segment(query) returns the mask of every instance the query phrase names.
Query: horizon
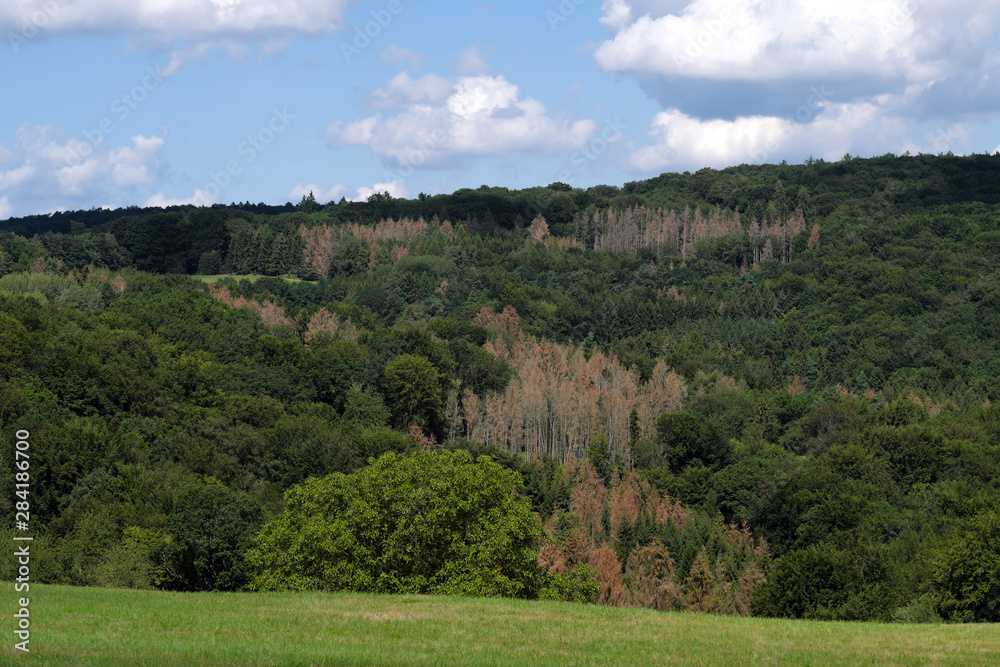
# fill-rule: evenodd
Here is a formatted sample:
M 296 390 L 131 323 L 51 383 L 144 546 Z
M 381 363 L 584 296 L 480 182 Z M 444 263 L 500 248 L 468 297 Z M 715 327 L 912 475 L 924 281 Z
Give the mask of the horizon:
M 268 202 L 247 200 L 201 204 L 193 202 L 172 203 L 166 206 L 141 206 L 134 204 L 112 207 L 107 206 L 84 209 L 61 209 L 0 219 L 0 223 L 37 217 L 50 218 L 58 215 L 102 210 L 111 211 L 160 209 L 165 210 L 190 207 L 201 208 L 223 207 L 227 208 L 262 207 L 279 208 L 296 205 L 301 202 L 301 197 L 297 203 L 290 200 L 283 202 Z M 745 167 L 803 167 L 817 165 L 835 165 L 850 160 L 874 160 L 888 157 L 893 159 L 912 158 L 945 158 L 1000 157 L 1000 149 L 991 153 L 972 153 L 965 155 L 957 155 L 950 153 L 925 153 L 896 155 L 892 153 L 867 157 L 847 155 L 838 160 L 827 160 L 810 156 L 800 163 L 781 162 L 756 164 L 746 163 L 718 169 L 707 167 L 702 169 L 714 171 L 723 171 Z M 391 200 L 417 201 L 423 196 L 452 196 L 464 190 L 475 192 L 487 189 L 501 189 L 516 193 L 539 189 L 550 189 L 554 185 L 569 185 L 561 182 L 553 182 L 545 185 L 538 184 L 520 188 L 512 188 L 501 185 L 482 184 L 477 187 L 461 187 L 451 191 L 428 195 L 424 193 L 403 197 L 390 196 Z M 365 203 L 369 199 L 342 200 L 316 201 L 317 213 L 326 207 L 346 203 Z M 620 184 L 600 183 L 585 187 L 572 187 L 573 192 L 585 192 L 600 187 L 611 187 L 621 190 L 630 182 Z M 696 173 L 689 171 L 672 171 L 660 173 L 637 182 L 647 181 L 670 175 L 685 177 Z M 371 194 L 385 194 L 385 192 L 375 192 Z M 315 194 L 310 191 L 303 195 Z
M 230 208 L 259 207 L 280 208 L 297 205 L 306 197 L 314 192 L 310 191 L 303 194 L 298 201 L 273 202 L 253 201 L 249 200 L 224 202 L 171 202 L 164 205 L 146 205 L 128 204 L 121 206 L 95 206 L 88 209 L 61 209 L 5 218 L 0 218 L 0 223 L 39 217 L 51 218 L 57 215 L 98 211 L 123 211 L 131 209 L 146 210 L 154 209 L 171 210 L 178 208 L 212 208 L 217 207 Z M 839 160 L 809 157 L 799 163 L 780 162 L 756 164 L 744 163 L 718 169 L 707 167 L 697 170 L 723 171 L 748 167 L 766 168 L 783 167 L 804 167 L 816 165 L 834 165 L 856 160 L 864 161 L 886 158 L 898 159 L 907 158 L 947 158 L 1000 157 L 1000 149 L 992 152 L 958 155 L 951 153 L 918 153 L 912 156 L 909 152 L 899 155 L 891 153 L 866 157 L 846 154 Z M 388 194 L 390 200 L 419 201 L 421 197 L 452 196 L 464 190 L 475 192 L 485 189 L 501 189 L 513 193 L 522 193 L 530 190 L 549 189 L 554 185 L 565 186 L 570 184 L 555 181 L 544 185 L 539 184 L 518 188 L 496 185 L 482 184 L 477 187 L 461 187 L 451 191 L 430 195 L 422 192 L 415 195 L 396 197 L 386 191 L 375 191 L 366 198 L 347 200 L 345 196 L 338 200 L 323 201 L 317 198 L 315 202 L 317 213 L 328 206 L 369 202 L 371 196 Z M 572 192 L 586 192 L 599 187 L 611 187 L 621 190 L 630 182 L 620 184 L 598 183 L 585 187 L 571 187 Z M 649 181 L 664 176 L 674 176 L 687 177 L 697 172 L 668 171 L 635 182 Z M 538 208 L 537 213 L 544 216 L 544 211 Z

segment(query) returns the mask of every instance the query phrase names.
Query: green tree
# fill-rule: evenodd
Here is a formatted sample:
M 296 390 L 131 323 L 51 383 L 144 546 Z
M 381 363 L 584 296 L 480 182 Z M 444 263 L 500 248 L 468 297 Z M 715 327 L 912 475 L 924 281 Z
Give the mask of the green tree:
M 993 622 L 1000 620 L 1000 513 L 992 511 L 977 516 L 969 520 L 948 540 L 940 551 L 934 563 L 934 586 L 939 598 L 939 611 L 947 619 L 958 621 Z
M 605 431 L 601 429 L 589 441 L 586 452 L 587 456 L 587 460 L 593 464 L 596 471 L 606 482 L 610 481 L 613 470 L 613 463 L 610 449 L 609 440 Z
M 197 271 L 199 275 L 218 275 L 222 269 L 222 261 L 218 251 L 209 251 L 201 254 L 199 259 Z
M 254 570 L 253 588 L 260 590 L 343 590 L 389 593 L 429 593 L 532 598 L 538 591 L 537 541 L 542 529 L 527 500 L 520 495 L 524 487 L 519 475 L 482 456 L 476 461 L 466 451 L 433 450 L 402 456 L 390 452 L 351 476 L 336 473 L 323 479 L 312 479 L 286 492 L 286 508 L 280 518 L 264 527 L 247 557 Z
M 165 564 L 171 576 L 169 581 L 165 583 L 168 588 L 191 591 L 217 590 L 238 591 L 249 582 L 247 564 L 244 559 L 244 552 L 250 547 L 252 538 L 265 522 L 265 511 L 257 500 L 242 491 L 233 492 L 219 485 L 205 485 L 191 488 L 179 495 L 169 518 L 171 540 L 160 547 L 154 558 Z
M 273 276 L 281 275 L 287 271 L 291 262 L 291 250 L 289 247 L 288 240 L 284 234 L 280 234 L 275 237 L 266 273 Z
M 18 373 L 29 349 L 29 333 L 21 322 L 7 314 L 0 312 L 0 373 L 7 378 Z
M 592 604 L 596 603 L 600 590 L 600 583 L 595 572 L 588 564 L 581 564 L 564 573 L 547 575 L 545 586 L 540 590 L 538 598 L 542 600 L 572 602 L 584 604 Z
M 773 563 L 766 582 L 757 592 L 752 601 L 752 613 L 759 616 L 800 618 L 823 620 L 889 620 L 897 602 L 893 585 L 894 571 L 884 552 L 875 547 L 858 544 L 847 550 L 841 550 L 827 543 L 818 543 L 789 553 Z
M 637 410 L 633 409 L 630 413 L 629 418 L 629 445 L 630 449 L 635 447 L 641 434 L 641 430 L 639 418 Z
M 298 210 L 308 214 L 315 212 L 317 205 L 317 201 L 312 190 L 306 195 L 304 195 L 297 206 Z
M 441 376 L 437 369 L 426 357 L 404 353 L 387 364 L 385 374 L 389 400 L 393 413 L 395 426 L 405 428 L 414 421 L 423 428 L 432 427 L 437 424 L 443 405 Z
M 367 387 L 363 387 L 357 382 L 348 387 L 345 407 L 343 415 L 345 419 L 364 427 L 375 428 L 386 426 L 389 422 L 391 414 L 381 395 Z
M 696 414 L 688 412 L 662 414 L 656 423 L 657 443 L 663 448 L 672 469 L 678 472 L 695 461 L 700 461 L 707 466 L 717 469 L 727 463 L 731 455 L 731 446 L 720 437 L 712 426 Z

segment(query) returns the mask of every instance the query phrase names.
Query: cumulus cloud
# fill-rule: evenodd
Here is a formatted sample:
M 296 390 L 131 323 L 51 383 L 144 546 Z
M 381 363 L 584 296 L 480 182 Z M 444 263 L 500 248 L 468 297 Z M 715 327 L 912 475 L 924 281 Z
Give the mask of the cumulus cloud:
M 28 25 L 54 32 L 138 32 L 177 35 L 250 34 L 270 34 L 288 32 L 319 34 L 342 27 L 345 10 L 354 0 L 286 0 L 279 3 L 272 0 L 152 0 L 141 2 L 125 0 L 90 0 L 84 3 L 67 0 L 51 0 L 45 3 L 34 0 L 6 0 L 0 7 L 0 29 L 20 32 Z
M 219 202 L 219 193 L 210 193 L 199 187 L 191 197 L 183 198 L 168 198 L 162 193 L 158 193 L 149 198 L 144 204 L 144 207 L 154 207 L 165 208 L 173 206 L 181 206 L 190 205 L 203 207 L 212 205 Z
M 598 64 L 606 71 L 650 72 L 671 77 L 692 77 L 765 81 L 786 78 L 832 80 L 859 76 L 923 82 L 956 72 L 990 48 L 1000 13 L 1000 6 L 971 0 L 957 0 L 946 7 L 910 0 L 841 0 L 835 3 L 818 0 L 702 0 L 663 3 L 610 0 L 604 4 L 604 23 L 613 29 L 614 35 L 594 52 Z M 660 12 L 643 11 L 661 5 Z
M 387 192 L 393 197 L 398 198 L 407 198 L 409 194 L 406 189 L 402 180 L 397 180 L 390 182 L 376 183 L 370 188 L 364 186 L 357 189 L 355 196 L 351 201 L 363 201 L 373 194 Z
M 394 116 L 375 115 L 349 124 L 333 123 L 326 132 L 331 147 L 345 145 L 366 145 L 374 154 L 398 166 L 413 167 L 442 167 L 480 157 L 523 155 L 581 149 L 598 129 L 592 120 L 573 121 L 548 114 L 543 104 L 533 98 L 522 98 L 518 87 L 501 76 L 458 76 L 445 99 L 427 99 L 422 103 L 415 103 Z
M 439 104 L 447 99 L 453 88 L 453 83 L 447 79 L 434 74 L 429 74 L 413 80 L 407 72 L 402 72 L 390 79 L 384 87 L 377 89 L 368 95 L 365 102 L 367 107 L 373 109 L 400 109 L 409 107 L 416 104 Z
M 154 184 L 158 178 L 158 173 L 162 167 L 160 152 L 165 143 L 165 137 L 146 137 L 142 135 L 132 137 L 132 146 L 116 148 L 108 152 L 107 163 L 110 169 L 110 176 L 116 187 L 129 188 Z
M 456 61 L 455 70 L 456 74 L 466 76 L 471 76 L 484 75 L 490 73 L 490 67 L 480 53 L 478 46 L 473 45 L 460 53 Z
M 602 6 L 603 15 L 600 20 L 602 24 L 614 31 L 619 30 L 630 23 L 637 17 L 648 15 L 654 18 L 658 18 L 670 14 L 679 14 L 686 6 L 690 4 L 692 0 L 605 0 Z
M 13 208 L 10 204 L 9 199 L 5 196 L 0 198 L 0 220 L 4 220 L 13 216 Z
M 595 61 L 604 71 L 631 75 L 665 109 L 651 122 L 651 143 L 635 150 L 630 163 L 640 170 L 729 164 L 786 158 L 798 161 L 811 154 L 829 159 L 847 152 L 866 154 L 902 150 L 957 151 L 969 145 L 969 123 L 1000 111 L 1000 88 L 991 84 L 1000 73 L 1000 53 L 994 39 L 1000 23 L 1000 5 L 972 0 L 956 0 L 946 6 L 924 0 L 742 0 L 604 0 L 601 21 L 611 35 L 594 52 Z M 827 92 L 814 104 L 817 87 Z M 805 107 L 806 118 L 796 115 Z
M 349 186 L 341 184 L 337 184 L 327 189 L 313 183 L 308 184 L 300 183 L 289 193 L 289 200 L 295 202 L 300 201 L 302 197 L 306 196 L 311 192 L 319 203 L 335 202 L 345 198 L 350 201 L 365 201 L 371 194 L 386 192 L 396 198 L 407 198 L 409 194 L 402 180 L 396 180 L 391 182 L 377 183 L 370 187 L 364 186 L 353 189 Z
M 645 172 L 727 166 L 744 163 L 778 162 L 783 159 L 798 161 L 810 155 L 832 161 L 840 159 L 845 153 L 874 155 L 888 152 L 901 153 L 906 151 L 935 153 L 968 148 L 968 128 L 961 124 L 951 124 L 925 134 L 920 142 L 912 140 L 913 127 L 904 120 L 886 114 L 884 109 L 876 103 L 865 102 L 856 104 L 824 105 L 810 121 L 801 123 L 792 119 L 769 116 L 741 116 L 732 120 L 695 118 L 674 109 L 656 114 L 650 128 L 651 143 L 634 151 L 631 158 L 632 167 Z
M 1 141 L 0 144 L 0 169 L 6 168 L 17 163 L 17 156 L 14 151 L 5 146 Z
M 297 202 L 310 193 L 312 193 L 316 200 L 322 204 L 339 201 L 340 198 L 345 197 L 350 189 L 347 185 L 337 184 L 327 188 L 315 183 L 300 183 L 291 190 L 288 196 L 288 200 L 292 202 Z
M 7 167 L 0 172 L 0 193 L 19 214 L 70 207 L 81 204 L 112 189 L 130 190 L 155 183 L 161 175 L 164 164 L 161 154 L 167 136 L 133 136 L 130 144 L 111 148 L 105 146 L 105 138 L 101 137 L 94 143 L 73 137 L 67 139 L 53 126 L 23 125 L 18 128 L 14 148 L 0 147 L 0 163 Z

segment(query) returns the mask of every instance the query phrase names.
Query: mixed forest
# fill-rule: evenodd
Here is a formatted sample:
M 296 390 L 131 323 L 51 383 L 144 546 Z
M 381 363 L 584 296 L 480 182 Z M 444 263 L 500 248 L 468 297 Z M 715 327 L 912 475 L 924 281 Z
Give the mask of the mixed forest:
M 512 596 L 741 615 L 918 622 L 999 620 L 1000 609 L 1000 156 L 891 156 L 708 170 L 578 190 L 560 182 L 521 191 L 489 186 L 406 200 L 379 193 L 362 202 L 228 205 L 68 212 L 0 221 L 0 468 L 14 471 L 14 432 L 30 431 L 33 577 L 44 583 L 180 590 L 343 590 Z M 0 475 L 0 500 L 11 517 L 15 509 L 14 472 Z

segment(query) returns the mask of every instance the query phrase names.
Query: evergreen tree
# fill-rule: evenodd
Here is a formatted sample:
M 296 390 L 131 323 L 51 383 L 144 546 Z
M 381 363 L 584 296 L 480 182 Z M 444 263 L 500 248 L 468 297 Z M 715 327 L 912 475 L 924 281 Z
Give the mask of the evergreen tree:
M 308 194 L 303 196 L 296 208 L 300 211 L 309 214 L 313 213 L 317 207 L 317 202 L 313 192 L 311 190 Z
M 280 234 L 275 237 L 269 265 L 267 275 L 277 276 L 286 273 L 290 264 L 290 250 L 285 234 Z

